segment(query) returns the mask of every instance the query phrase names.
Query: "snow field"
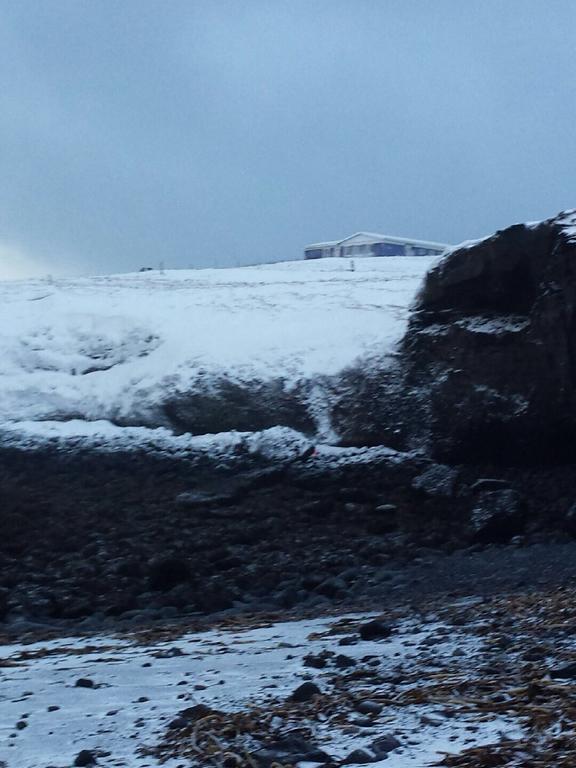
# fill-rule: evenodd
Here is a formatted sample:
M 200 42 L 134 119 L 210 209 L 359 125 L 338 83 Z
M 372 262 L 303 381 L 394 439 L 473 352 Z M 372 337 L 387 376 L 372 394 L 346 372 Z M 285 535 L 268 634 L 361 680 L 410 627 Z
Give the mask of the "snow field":
M 236 268 L 150 272 L 83 279 L 0 282 L 0 423 L 83 420 L 116 422 L 126 426 L 166 427 L 159 414 L 164 401 L 183 392 L 206 391 L 220 378 L 241 382 L 281 380 L 286 390 L 323 376 L 333 376 L 365 354 L 386 357 L 404 332 L 409 306 L 434 258 L 356 258 L 353 272 L 348 259 L 327 259 Z

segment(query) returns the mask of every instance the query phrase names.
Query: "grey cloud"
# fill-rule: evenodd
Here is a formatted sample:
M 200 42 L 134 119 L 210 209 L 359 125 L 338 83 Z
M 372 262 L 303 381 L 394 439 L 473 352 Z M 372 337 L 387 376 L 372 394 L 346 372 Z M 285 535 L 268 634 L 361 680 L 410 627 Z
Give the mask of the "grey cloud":
M 54 268 L 80 272 L 121 271 L 162 261 L 171 266 L 245 263 L 299 257 L 304 243 L 366 229 L 450 242 L 484 234 L 513 221 L 538 218 L 575 204 L 572 180 L 576 167 L 573 127 L 576 123 L 575 4 L 570 0 L 485 0 L 480 4 L 451 0 L 295 0 L 228 2 L 221 0 L 0 0 L 0 239 Z

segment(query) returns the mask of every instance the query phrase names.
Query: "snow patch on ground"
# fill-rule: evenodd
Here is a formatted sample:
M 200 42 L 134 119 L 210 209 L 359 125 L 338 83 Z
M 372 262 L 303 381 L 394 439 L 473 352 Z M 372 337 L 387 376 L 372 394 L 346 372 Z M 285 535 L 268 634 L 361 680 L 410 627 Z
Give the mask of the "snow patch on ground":
M 232 432 L 195 436 L 187 434 L 175 435 L 166 428 L 120 427 L 104 420 L 89 422 L 81 420 L 72 420 L 67 422 L 44 422 L 24 421 L 0 426 L 0 442 L 3 447 L 21 450 L 55 449 L 66 451 L 85 451 L 112 453 L 118 452 L 139 451 L 159 456 L 174 458 L 208 457 L 212 462 L 233 464 L 238 458 L 252 458 L 266 462 L 289 462 L 299 459 L 305 452 L 315 449 L 312 461 L 315 465 L 364 464 L 383 458 L 400 461 L 404 455 L 384 446 L 368 447 L 341 447 L 314 443 L 304 435 L 287 427 L 276 427 L 256 432 Z
M 0 647 L 0 758 L 10 768 L 40 768 L 71 765 L 81 749 L 97 752 L 100 766 L 158 766 L 158 758 L 140 753 L 140 747 L 157 745 L 165 737 L 167 726 L 182 709 L 200 704 L 225 712 L 241 711 L 260 705 L 275 709 L 278 733 L 292 727 L 282 712 L 282 703 L 303 680 L 313 678 L 323 694 L 313 717 L 303 714 L 301 725 L 313 730 L 315 744 L 338 759 L 384 735 L 393 734 L 402 746 L 389 753 L 385 766 L 423 768 L 438 762 L 444 752 L 457 753 L 467 747 L 500 741 L 503 734 L 515 738 L 522 732 L 512 719 L 496 716 L 479 719 L 456 707 L 447 717 L 440 706 L 417 701 L 420 684 L 450 676 L 457 682 L 473 677 L 482 648 L 478 636 L 434 620 L 403 619 L 389 638 L 382 640 L 360 640 L 357 625 L 370 616 L 353 616 L 265 624 L 254 628 L 238 627 L 157 639 L 153 635 L 77 637 Z M 341 696 L 342 675 L 333 666 L 317 670 L 303 664 L 304 655 L 325 652 L 343 653 L 356 664 L 353 669 L 377 672 L 376 681 L 368 675 L 350 674 L 345 681 L 348 698 Z M 383 696 L 389 702 L 380 714 L 361 724 L 351 702 Z M 394 697 L 415 690 L 415 703 L 394 704 Z M 93 687 L 76 687 L 78 679 L 93 681 Z M 355 644 L 338 645 L 342 636 L 351 637 Z M 170 759 L 168 765 L 182 764 L 182 760 Z M 384 682 L 396 678 L 394 686 Z

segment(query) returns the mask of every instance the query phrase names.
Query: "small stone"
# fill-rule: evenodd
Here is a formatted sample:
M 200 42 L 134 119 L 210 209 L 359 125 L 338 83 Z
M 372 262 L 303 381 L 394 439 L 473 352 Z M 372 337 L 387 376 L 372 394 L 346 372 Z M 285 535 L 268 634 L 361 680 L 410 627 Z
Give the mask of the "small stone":
M 396 531 L 398 527 L 398 516 L 395 512 L 389 511 L 383 511 L 383 509 L 393 505 L 382 505 L 375 509 L 373 514 L 367 517 L 366 522 L 366 529 L 368 533 L 374 536 L 382 536 Z M 370 562 L 373 564 L 381 564 L 385 556 L 379 552 L 372 554 Z
M 151 655 L 155 658 L 160 659 L 166 659 L 185 656 L 186 655 L 179 647 L 174 647 L 169 649 L 159 651 Z
M 198 704 L 187 708 L 179 712 L 179 717 L 186 719 L 189 722 L 193 722 L 211 715 L 215 714 L 217 710 L 214 710 L 208 706 L 203 704 Z
M 75 683 L 75 687 L 86 688 L 94 688 L 95 684 L 93 680 L 86 678 L 79 678 Z
M 325 668 L 328 662 L 328 656 L 324 653 L 322 654 L 308 654 L 303 658 L 303 662 L 304 666 L 320 669 Z
M 576 678 L 576 663 L 574 662 L 557 668 L 550 671 L 550 676 L 553 678 L 569 679 Z
M 542 661 L 546 658 L 547 654 L 547 650 L 544 648 L 535 646 L 528 649 L 521 656 L 522 660 L 531 662 L 538 661 Z
M 345 765 L 361 765 L 375 762 L 381 758 L 378 757 L 373 753 L 365 749 L 360 748 L 352 751 L 341 763 Z
M 81 750 L 76 757 L 74 761 L 74 766 L 81 768 L 88 766 L 94 765 L 96 762 L 96 758 L 93 752 L 89 750 Z
M 374 724 L 372 718 L 362 717 L 352 717 L 349 722 L 352 725 L 362 728 L 371 728 Z
M 188 719 L 179 716 L 173 719 L 168 725 L 168 729 L 181 729 L 186 727 L 191 723 Z
M 294 765 L 301 762 L 326 763 L 333 763 L 332 758 L 313 744 L 298 736 L 285 736 L 274 742 L 268 744 L 250 755 L 257 765 L 263 768 L 271 768 L 275 765 Z
M 379 759 L 382 759 L 382 755 L 385 755 L 401 746 L 401 742 L 392 735 L 386 735 L 377 739 L 370 744 L 370 748 L 377 755 Z
M 438 464 L 433 464 L 421 474 L 412 481 L 412 487 L 430 496 L 449 497 L 454 496 L 458 476 L 458 472 L 454 468 Z
M 385 515 L 392 515 L 398 512 L 398 508 L 395 504 L 382 504 L 375 507 L 375 512 Z
M 422 715 L 420 719 L 421 724 L 435 727 L 439 727 L 443 724 L 443 720 L 441 718 L 435 717 L 428 715 Z
M 49 707 L 48 705 L 47 711 L 50 712 L 58 711 L 61 708 L 57 705 L 50 705 Z
M 356 637 L 352 635 L 348 635 L 339 639 L 338 644 L 340 646 L 349 646 L 356 645 L 358 641 Z
M 289 699 L 295 702 L 305 702 L 311 700 L 315 696 L 320 695 L 321 691 L 317 685 L 311 682 L 305 682 L 294 690 Z
M 28 725 L 28 724 L 25 720 L 21 720 L 17 722 L 16 725 L 17 730 L 21 730 L 25 729 Z
M 334 662 L 335 666 L 339 669 L 346 669 L 351 667 L 356 666 L 357 663 L 355 659 L 343 654 L 339 654 L 335 657 Z
M 381 713 L 383 709 L 382 705 L 376 702 L 368 700 L 360 702 L 356 705 L 356 711 L 361 714 L 368 715 L 377 715 Z
M 390 636 L 392 632 L 391 626 L 380 620 L 372 620 L 360 626 L 359 631 L 360 637 L 364 640 L 374 640 L 386 638 Z

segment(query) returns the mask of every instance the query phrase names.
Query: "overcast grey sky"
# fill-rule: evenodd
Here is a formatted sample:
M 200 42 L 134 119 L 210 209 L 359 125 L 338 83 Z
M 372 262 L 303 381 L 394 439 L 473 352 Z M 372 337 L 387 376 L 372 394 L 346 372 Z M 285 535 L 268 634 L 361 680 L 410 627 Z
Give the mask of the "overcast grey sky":
M 298 258 L 306 242 L 338 238 L 362 229 L 451 243 L 480 236 L 513 222 L 542 218 L 576 205 L 576 8 L 575 0 L 0 0 L 0 275 L 33 273 L 76 274 L 134 270 L 143 265 L 191 266 L 220 265 Z

